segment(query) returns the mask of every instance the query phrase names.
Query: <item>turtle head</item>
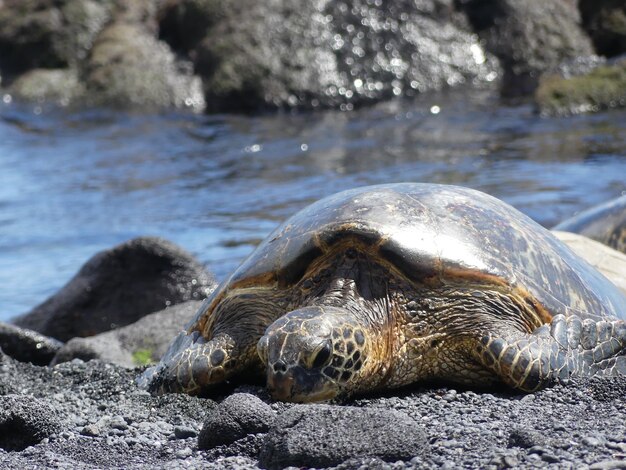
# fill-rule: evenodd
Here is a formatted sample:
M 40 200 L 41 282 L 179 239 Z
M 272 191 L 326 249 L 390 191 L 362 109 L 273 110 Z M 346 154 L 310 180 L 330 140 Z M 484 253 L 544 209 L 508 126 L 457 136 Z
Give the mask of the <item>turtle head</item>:
M 273 397 L 281 401 L 308 402 L 329 400 L 347 390 L 354 390 L 364 371 L 370 345 L 361 325 L 346 311 L 339 308 L 327 306 L 311 306 L 292 311 L 277 320 L 269 326 L 257 346 L 258 353 L 267 368 L 267 385 Z

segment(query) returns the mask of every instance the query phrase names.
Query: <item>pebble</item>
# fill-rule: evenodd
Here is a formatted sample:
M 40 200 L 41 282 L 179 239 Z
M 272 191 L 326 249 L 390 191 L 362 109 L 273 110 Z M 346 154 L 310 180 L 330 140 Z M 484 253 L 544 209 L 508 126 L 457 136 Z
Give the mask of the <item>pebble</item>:
M 546 451 L 546 449 L 545 448 L 541 446 L 536 445 L 529 448 L 528 453 L 530 454 L 534 454 L 543 455 Z
M 128 425 L 122 416 L 116 416 L 114 417 L 113 417 L 109 424 L 110 427 L 114 429 L 121 430 L 123 431 L 128 429 Z
M 193 437 L 196 437 L 198 433 L 197 432 L 196 430 L 190 427 L 182 426 L 175 426 L 174 429 L 174 435 L 176 439 L 185 439 Z
M 454 439 L 450 439 L 450 440 L 443 441 L 438 443 L 438 446 L 441 447 L 450 448 L 454 448 L 459 446 L 459 442 L 458 441 Z
M 616 443 L 612 442 L 608 442 L 606 445 L 608 448 L 616 450 L 622 453 L 626 454 L 626 442 L 622 442 Z
M 99 427 L 94 424 L 90 424 L 86 426 L 80 431 L 81 435 L 87 436 L 90 437 L 95 437 L 100 435 L 100 431 Z
M 179 459 L 183 460 L 189 457 L 193 454 L 193 450 L 189 447 L 186 447 L 177 451 L 176 450 L 175 456 Z
M 626 469 L 622 455 L 626 453 L 624 397 L 619 396 L 603 401 L 596 400 L 591 392 L 559 388 L 554 391 L 522 396 L 501 394 L 496 391 L 489 395 L 460 392 L 445 389 L 412 391 L 400 396 L 374 397 L 357 401 L 359 407 L 401 410 L 417 422 L 433 445 L 430 453 L 410 454 L 410 461 L 378 462 L 380 468 L 400 469 L 409 468 L 531 468 L 535 467 L 572 468 L 589 468 L 593 470 Z M 233 443 L 198 452 L 195 442 L 202 424 L 215 405 L 213 401 L 179 395 L 157 397 L 133 393 L 102 372 L 102 366 L 93 361 L 82 365 L 56 369 L 61 380 L 48 376 L 45 368 L 23 367 L 8 376 L 14 381 L 28 375 L 28 383 L 19 387 L 29 394 L 29 387 L 37 387 L 37 397 L 62 417 L 65 425 L 52 436 L 20 452 L 0 452 L 0 462 L 8 468 L 19 468 L 14 459 L 31 462 L 42 468 L 72 468 L 82 456 L 71 448 L 80 448 L 85 454 L 110 453 L 115 462 L 127 462 L 124 468 L 135 468 L 139 455 L 150 468 L 230 468 L 255 469 L 258 464 L 255 453 L 266 437 L 262 430 L 255 439 L 245 437 Z M 271 415 L 279 415 L 292 408 L 290 404 L 270 403 Z M 80 375 L 97 369 L 97 382 Z M 129 373 L 110 368 L 127 381 Z M 518 445 L 507 447 L 512 433 Z M 0 364 L 0 381 L 8 375 Z M 249 397 L 238 416 L 244 416 Z M 577 405 L 570 405 L 571 397 L 576 397 Z M 356 462 L 355 469 L 367 462 Z M 559 395 L 565 404 L 557 404 Z M 108 467 L 103 460 L 98 467 Z M 125 396 L 116 390 L 129 391 Z M 176 440 L 167 441 L 171 434 Z M 62 398 L 53 400 L 53 394 Z M 68 387 L 68 377 L 73 385 Z
M 552 453 L 546 452 L 541 455 L 542 460 L 548 463 L 556 463 L 561 461 L 561 459 Z
M 604 461 L 595 463 L 589 466 L 589 470 L 607 470 L 622 469 L 620 470 L 626 469 L 626 460 L 606 460 Z
M 600 445 L 601 444 L 600 440 L 594 437 L 587 436 L 582 439 L 582 443 L 585 445 L 595 447 Z

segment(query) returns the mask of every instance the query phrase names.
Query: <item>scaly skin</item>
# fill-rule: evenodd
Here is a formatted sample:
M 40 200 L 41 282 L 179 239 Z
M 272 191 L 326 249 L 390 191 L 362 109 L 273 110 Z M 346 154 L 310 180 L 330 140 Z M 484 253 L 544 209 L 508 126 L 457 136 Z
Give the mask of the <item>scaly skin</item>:
M 574 376 L 603 376 L 626 375 L 626 322 L 620 320 L 602 321 L 582 320 L 575 316 L 567 317 L 559 315 L 553 318 L 551 323 L 535 330 L 532 334 L 519 337 L 512 335 L 503 338 L 488 334 L 481 338 L 479 347 L 476 354 L 485 366 L 501 377 L 503 381 L 512 387 L 529 393 L 557 382 L 564 382 Z
M 208 321 L 201 324 L 196 323 L 193 327 L 201 327 L 200 331 L 196 330 L 181 333 L 177 340 L 181 343 L 170 347 L 175 353 L 154 370 L 148 370 L 140 380 L 151 391 L 158 394 L 182 392 L 195 395 L 208 393 L 212 387 L 247 371 L 260 375 L 262 368 L 261 363 L 256 351 L 257 344 L 268 325 L 281 315 L 284 310 L 281 300 L 284 296 L 281 292 L 269 289 L 235 289 L 226 295 L 212 312 Z M 203 305 L 202 309 L 207 309 L 211 305 Z M 197 316 L 202 317 L 205 313 L 201 311 Z M 254 302 L 248 301 L 252 295 Z

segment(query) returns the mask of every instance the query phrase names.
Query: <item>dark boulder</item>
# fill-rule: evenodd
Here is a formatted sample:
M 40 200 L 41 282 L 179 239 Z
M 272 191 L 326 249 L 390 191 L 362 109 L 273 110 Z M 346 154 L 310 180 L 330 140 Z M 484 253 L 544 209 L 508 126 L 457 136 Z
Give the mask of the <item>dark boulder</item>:
M 0 66 L 3 71 L 16 73 L 34 67 L 58 67 L 66 64 L 66 60 L 54 48 L 55 36 L 62 26 L 63 22 L 61 12 L 56 8 L 48 8 L 54 3 L 50 0 L 35 0 L 31 1 L 11 0 L 0 4 Z
M 316 107 L 337 107 L 350 110 L 354 105 L 461 84 L 485 82 L 497 78 L 499 68 L 493 57 L 485 53 L 478 39 L 471 31 L 463 15 L 456 12 L 452 0 L 439 0 L 378 2 L 368 1 L 338 2 L 285 0 L 281 2 L 248 2 L 244 0 L 231 0 L 227 9 L 220 6 L 221 20 L 207 31 L 205 37 L 192 52 L 197 72 L 203 77 L 208 110 L 227 111 L 265 108 Z
M 565 61 L 593 55 L 592 39 L 598 53 L 612 56 L 624 52 L 626 15 L 623 1 L 557 0 L 546 2 L 531 0 L 362 0 L 329 2 L 325 0 L 261 2 L 242 0 L 137 0 L 129 3 L 113 0 L 6 0 L 0 3 L 0 66 L 6 87 L 18 78 L 16 86 L 8 90 L 23 99 L 154 109 L 173 107 L 224 112 L 285 108 L 337 107 L 344 110 L 398 96 L 411 96 L 425 91 L 466 84 L 479 86 L 503 76 L 502 90 L 505 95 L 528 95 L 536 88 L 540 74 Z
M 276 414 L 271 407 L 253 395 L 245 393 L 236 393 L 229 396 L 209 413 L 198 438 L 198 448 L 203 449 L 210 449 L 219 445 L 228 445 L 250 434 L 267 432 L 276 420 Z
M 582 18 L 582 23 L 584 28 L 588 33 L 592 40 L 597 53 L 609 57 L 617 56 L 626 53 L 626 3 L 622 0 L 579 0 L 579 6 Z
M 229 7 L 229 2 L 222 0 L 170 0 L 163 4 L 157 15 L 157 19 L 159 23 L 159 38 L 169 44 L 173 49 L 186 53 L 192 52 L 205 36 L 207 31 L 225 18 Z
M 12 376 L 16 373 L 14 369 L 14 360 L 4 353 L 0 347 L 0 396 L 1 396 L 19 393 L 17 384 Z
M 30 446 L 37 444 L 45 438 L 62 430 L 61 422 L 56 412 L 49 407 L 45 402 L 26 395 L 5 395 L 0 397 L 0 448 L 9 451 L 20 451 Z
M 0 3 L 0 70 L 11 73 L 17 73 L 38 67 L 49 68 L 64 67 L 75 64 L 86 56 L 97 34 L 110 17 L 112 1 L 74 0 L 55 1 L 51 0 L 6 0 Z
M 516 426 L 510 431 L 509 435 L 508 446 L 511 447 L 530 448 L 536 446 L 543 446 L 550 445 L 550 437 L 536 430 L 520 426 Z
M 125 21 L 119 21 L 107 26 L 98 36 L 85 65 L 85 85 L 87 92 L 87 100 L 91 103 L 118 107 L 165 108 L 188 108 L 198 111 L 204 110 L 204 100 L 201 82 L 193 73 L 190 63 L 179 61 L 166 43 L 158 41 L 146 27 Z
M 577 57 L 593 55 L 593 48 L 590 40 L 582 29 L 580 23 L 580 16 L 575 2 L 571 0 L 555 0 L 546 2 L 531 0 L 456 0 L 457 4 L 467 15 L 475 30 L 485 42 L 487 50 L 499 58 L 504 71 L 502 90 L 503 94 L 516 96 L 529 94 L 536 88 L 538 79 L 542 72 L 555 67 L 560 63 Z
M 9 88 L 9 92 L 19 98 L 27 101 L 38 102 L 50 101 L 62 105 L 68 105 L 80 98 L 84 97 L 84 85 L 75 69 L 70 68 L 60 69 L 53 69 L 35 68 L 21 75 L 13 82 Z
M 12 325 L 0 322 L 0 350 L 12 358 L 22 362 L 30 362 L 37 365 L 48 365 L 56 353 L 62 346 L 61 342 L 31 330 L 25 329 Z
M 70 103 L 144 109 L 187 108 L 198 111 L 205 109 L 201 80 L 193 74 L 192 65 L 189 61 L 179 60 L 166 43 L 157 40 L 157 2 L 153 0 L 136 0 L 130 3 L 111 0 L 8 0 L 0 3 L 0 68 L 10 92 L 22 99 L 34 101 L 54 101 L 65 106 Z
M 82 338 L 74 338 L 70 340 L 58 350 L 51 365 L 69 361 L 76 358 L 84 360 L 97 359 L 127 367 L 132 367 L 157 362 L 165 352 L 172 340 L 194 316 L 202 303 L 201 301 L 189 301 L 166 308 L 161 311 L 149 314 L 132 324 L 93 336 Z
M 327 467 L 337 465 L 351 458 L 376 457 L 385 461 L 409 460 L 413 457 L 423 454 L 427 445 L 425 432 L 418 423 L 404 413 L 398 411 L 383 409 L 325 405 L 297 405 L 282 414 L 266 437 L 260 456 L 260 462 L 263 467 L 271 469 L 283 468 L 287 466 L 306 467 Z
M 61 290 L 28 313 L 14 320 L 15 324 L 64 341 L 79 336 L 89 336 L 132 323 L 149 313 L 161 310 L 168 306 L 191 300 L 201 300 L 211 292 L 215 284 L 213 277 L 189 254 L 170 242 L 153 237 L 140 237 L 121 244 L 111 249 L 103 251 L 93 256 Z

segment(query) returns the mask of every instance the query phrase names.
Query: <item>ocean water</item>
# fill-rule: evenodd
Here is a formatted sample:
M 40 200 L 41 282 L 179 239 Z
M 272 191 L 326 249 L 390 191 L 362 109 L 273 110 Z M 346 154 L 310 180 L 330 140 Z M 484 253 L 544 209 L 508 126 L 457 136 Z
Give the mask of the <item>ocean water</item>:
M 409 100 L 398 100 L 350 112 L 282 113 L 257 116 L 202 116 L 176 113 L 134 114 L 102 109 L 81 110 L 55 109 L 0 101 L 0 321 L 27 311 L 63 286 L 92 254 L 138 235 L 154 235 L 169 239 L 196 255 L 220 280 L 233 270 L 276 225 L 303 206 L 331 193 L 361 185 L 407 181 L 459 184 L 484 191 L 501 198 L 548 227 L 585 208 L 618 196 L 626 191 L 626 111 L 617 111 L 567 118 L 542 118 L 528 104 L 503 104 L 489 91 L 455 90 Z

